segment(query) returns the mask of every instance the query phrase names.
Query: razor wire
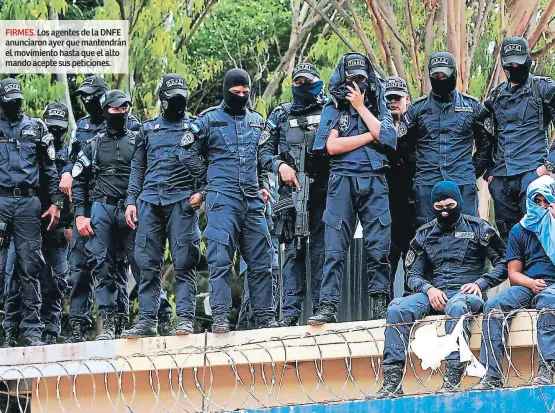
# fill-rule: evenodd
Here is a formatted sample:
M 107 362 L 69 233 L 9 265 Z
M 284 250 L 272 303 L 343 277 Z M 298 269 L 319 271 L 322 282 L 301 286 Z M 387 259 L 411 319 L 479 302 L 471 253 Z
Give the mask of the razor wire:
M 317 328 L 305 333 L 278 336 L 280 329 L 266 330 L 266 339 L 245 339 L 242 343 L 213 345 L 205 332 L 203 346 L 184 345 L 178 348 L 168 348 L 111 357 L 93 357 L 83 360 L 67 359 L 50 362 L 22 365 L 0 365 L 0 391 L 8 401 L 5 406 L 0 405 L 0 413 L 8 413 L 8 407 L 16 405 L 19 412 L 27 413 L 34 398 L 33 413 L 90 411 L 101 398 L 115 412 L 131 412 L 147 398 L 150 402 L 148 412 L 187 412 L 228 411 L 248 408 L 257 409 L 270 407 L 343 402 L 371 398 L 381 387 L 385 322 L 377 326 L 338 327 L 319 332 Z M 443 316 L 440 320 L 419 320 L 415 323 L 387 324 L 388 328 L 399 333 L 398 326 L 410 326 L 409 340 L 404 343 L 406 356 L 404 382 L 407 376 L 415 377 L 407 395 L 437 393 L 444 375 L 443 368 L 421 371 L 419 359 L 408 350 L 416 329 L 428 323 L 434 323 L 437 327 L 446 320 L 458 321 Z M 534 344 L 528 348 L 530 364 L 517 366 L 512 357 L 511 334 L 501 336 L 503 348 L 503 360 L 493 360 L 489 357 L 484 367 L 496 364 L 501 372 L 503 385 L 510 388 L 534 384 L 536 363 L 545 361 L 544 353 Z M 482 328 L 488 328 L 494 316 L 506 331 L 517 312 L 507 313 L 491 312 L 483 316 L 483 323 L 478 323 L 478 316 L 468 316 L 473 334 L 482 333 Z M 543 309 L 539 311 L 518 311 L 519 317 L 530 318 L 530 328 L 517 333 L 530 334 L 526 343 L 536 343 L 537 328 L 534 320 L 540 321 L 543 316 L 555 317 L 554 310 Z M 467 391 L 479 381 L 477 377 L 471 385 L 461 379 L 459 391 Z M 337 357 L 330 356 L 328 346 L 342 350 Z M 547 412 L 554 411 L 553 402 L 544 398 Z M 303 355 L 303 351 L 315 352 L 311 359 Z M 225 382 L 225 391 L 218 387 L 222 377 Z M 351 341 L 349 335 L 357 332 L 357 341 Z M 362 347 L 367 350 L 364 355 L 359 354 Z M 522 370 L 529 367 L 530 374 Z

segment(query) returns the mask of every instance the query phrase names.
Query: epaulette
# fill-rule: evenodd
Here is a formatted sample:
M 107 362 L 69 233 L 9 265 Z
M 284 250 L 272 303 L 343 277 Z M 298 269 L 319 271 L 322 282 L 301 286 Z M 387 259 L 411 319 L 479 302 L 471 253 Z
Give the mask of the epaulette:
M 485 220 L 483 220 L 480 218 L 470 215 L 466 214 L 462 214 L 462 215 L 466 220 L 479 224 L 480 224 Z
M 202 116 L 207 113 L 215 110 L 219 109 L 219 106 L 215 106 L 208 108 L 204 110 L 198 115 L 199 117 Z
M 86 116 L 85 116 L 77 120 L 76 124 L 78 125 L 81 121 L 84 121 L 90 118 L 90 116 L 88 115 Z
M 265 119 L 263 115 L 261 113 L 254 109 L 249 107 L 250 108 L 248 108 L 250 112 L 257 114 L 263 119 Z
M 418 103 L 422 102 L 428 99 L 428 95 L 425 94 L 418 98 L 413 101 L 412 100 L 412 105 L 414 105 Z
M 471 95 L 461 92 L 459 92 L 459 94 L 466 98 L 470 98 L 468 99 L 472 100 L 476 102 L 479 102 L 479 99 Z
M 417 233 L 420 232 L 424 231 L 424 230 L 432 227 L 435 226 L 437 220 L 435 219 L 419 227 L 416 231 Z

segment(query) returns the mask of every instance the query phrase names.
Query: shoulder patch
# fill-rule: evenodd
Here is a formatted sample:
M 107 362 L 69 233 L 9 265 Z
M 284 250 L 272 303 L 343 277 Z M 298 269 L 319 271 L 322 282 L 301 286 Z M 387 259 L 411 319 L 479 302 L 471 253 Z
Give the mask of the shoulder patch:
M 185 146 L 191 145 L 194 141 L 194 134 L 191 130 L 187 129 L 181 139 L 180 146 L 184 147 Z
M 421 232 L 425 230 L 434 226 L 435 226 L 436 222 L 436 219 L 433 220 L 419 227 L 416 231 L 417 232 Z
M 350 122 L 350 116 L 349 114 L 345 114 L 340 117 L 338 124 L 339 131 L 344 132 L 349 128 Z
M 264 130 L 261 134 L 258 144 L 259 145 L 261 145 L 265 143 L 269 139 L 271 135 L 269 131 L 268 130 Z
M 473 96 L 462 92 L 458 92 L 458 93 L 466 98 L 470 99 L 476 102 L 479 102 L 479 99 Z
M 202 111 L 199 115 L 199 117 L 204 115 L 205 114 L 215 110 L 219 108 L 219 106 L 212 106 L 214 107 L 210 107 Z
M 494 122 L 492 118 L 488 116 L 484 121 L 483 125 L 485 130 L 490 134 L 492 135 L 495 133 Z
M 408 130 L 406 125 L 405 122 L 401 121 L 399 124 L 397 134 L 399 138 L 404 136 L 407 134 Z
M 84 169 L 82 164 L 80 162 L 76 162 L 73 167 L 71 173 L 74 178 L 80 175 Z
M 405 266 L 408 268 L 410 268 L 414 262 L 416 258 L 416 253 L 411 249 L 410 249 L 407 254 L 406 258 L 405 259 Z

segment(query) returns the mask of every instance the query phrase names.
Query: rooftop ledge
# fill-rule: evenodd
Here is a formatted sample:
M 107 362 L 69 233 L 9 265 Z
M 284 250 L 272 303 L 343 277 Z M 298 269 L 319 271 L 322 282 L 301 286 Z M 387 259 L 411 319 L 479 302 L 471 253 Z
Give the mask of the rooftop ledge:
M 118 410 L 126 407 L 133 412 L 204 411 L 218 411 L 360 400 L 381 388 L 380 366 L 384 342 L 384 320 L 329 324 L 318 327 L 305 326 L 244 331 L 218 335 L 210 333 L 176 337 L 162 337 L 134 340 L 99 341 L 38 347 L 0 349 L 0 379 L 8 383 L 10 394 L 28 397 L 33 411 L 64 412 L 71 408 L 96 413 L 101 406 Z M 512 323 L 508 351 L 511 362 L 505 366 L 505 381 L 510 387 L 530 383 L 538 357 L 536 345 L 536 311 L 523 311 L 518 313 Z M 418 357 L 410 355 L 403 384 L 405 394 L 431 394 L 442 385 L 441 371 L 422 371 Z M 473 320 L 470 347 L 475 354 L 480 350 L 481 316 Z M 443 335 L 444 316 L 426 317 L 421 323 L 438 322 L 438 335 Z M 463 383 L 463 389 L 476 382 L 477 378 L 467 377 Z

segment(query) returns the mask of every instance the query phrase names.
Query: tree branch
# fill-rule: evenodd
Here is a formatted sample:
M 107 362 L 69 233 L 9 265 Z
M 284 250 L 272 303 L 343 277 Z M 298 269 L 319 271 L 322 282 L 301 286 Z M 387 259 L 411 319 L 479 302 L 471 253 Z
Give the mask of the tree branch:
M 422 77 L 422 73 L 420 69 L 420 65 L 418 49 L 415 42 L 416 36 L 412 19 L 412 11 L 411 0 L 406 0 L 406 16 L 408 27 L 409 33 L 410 47 L 410 53 L 414 68 L 419 91 L 419 94 L 422 95 L 424 91 L 424 83 Z
M 307 4 L 309 4 L 317 13 L 321 15 L 324 20 L 328 23 L 330 27 L 338 36 L 353 52 L 357 50 L 356 49 L 349 40 L 343 34 L 339 29 L 321 9 L 315 4 L 310 0 L 305 0 Z
M 541 17 L 533 34 L 530 36 L 529 41 L 530 49 L 533 49 L 536 44 L 540 38 L 542 33 L 545 29 L 549 23 L 553 16 L 555 12 L 555 0 L 551 0 L 547 6 Z
M 551 49 L 555 47 L 555 36 L 553 39 L 542 48 L 539 50 L 531 53 L 531 55 L 532 59 L 536 59 L 548 53 Z
M 378 12 L 378 14 L 387 25 L 390 31 L 394 36 L 401 44 L 406 51 L 410 51 L 406 41 L 404 39 L 396 29 L 394 25 L 389 19 L 385 12 L 384 11 L 380 6 L 379 2 L 375 2 L 376 8 Z
M 216 4 L 218 0 L 211 0 L 203 12 L 200 16 L 195 22 L 191 30 L 187 36 L 181 38 L 179 43 L 174 51 L 175 54 L 177 54 L 181 51 L 182 47 L 186 46 L 190 41 L 194 35 L 197 31 L 209 12 L 211 11 L 212 7 Z M 124 1 L 120 0 L 118 1 Z

